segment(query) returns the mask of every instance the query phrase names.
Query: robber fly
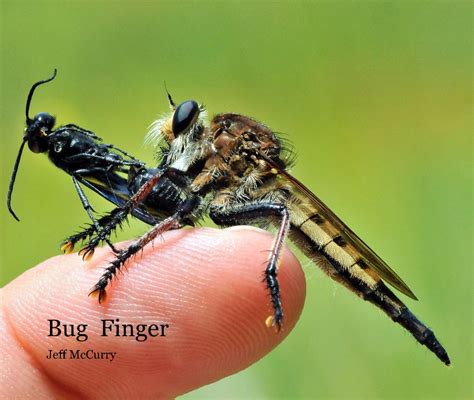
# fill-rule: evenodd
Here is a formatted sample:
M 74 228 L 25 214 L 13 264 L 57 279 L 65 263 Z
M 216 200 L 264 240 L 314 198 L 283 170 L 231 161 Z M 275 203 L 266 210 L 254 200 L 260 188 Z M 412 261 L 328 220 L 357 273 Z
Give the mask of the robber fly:
M 168 93 L 172 113 L 154 122 L 148 136 L 148 141 L 160 143 L 162 160 L 159 167 L 130 198 L 128 202 L 112 211 L 106 223 L 100 227 L 106 236 L 131 213 L 142 205 L 161 181 L 171 182 L 181 193 L 176 199 L 174 210 L 160 220 L 146 233 L 127 248 L 120 250 L 90 293 L 101 302 L 105 300 L 107 286 L 126 261 L 163 232 L 192 224 L 207 213 L 217 225 L 227 226 L 251 223 L 274 224 L 278 230 L 268 258 L 264 280 L 271 297 L 273 313 L 265 322 L 267 326 L 281 330 L 284 317 L 278 278 L 278 263 L 283 245 L 287 236 L 331 278 L 380 309 L 410 332 L 418 342 L 426 346 L 446 365 L 451 364 L 448 355 L 431 330 L 418 320 L 401 300 L 386 285 L 384 281 L 412 299 L 416 299 L 415 295 L 395 272 L 378 256 L 313 193 L 288 173 L 289 158 L 284 151 L 281 141 L 271 129 L 249 117 L 233 113 L 217 114 L 208 125 L 203 107 L 192 99 L 176 105 Z M 84 251 L 92 253 L 101 239 L 94 235 Z
M 8 190 L 7 203 L 8 209 L 15 219 L 20 221 L 12 208 L 11 203 L 14 185 L 25 143 L 33 153 L 46 153 L 53 164 L 70 175 L 83 206 L 92 222 L 90 227 L 79 233 L 71 236 L 63 242 L 62 251 L 72 252 L 76 243 L 96 234 L 95 241 L 106 242 L 116 253 L 117 251 L 107 236 L 101 229 L 112 218 L 107 215 L 97 220 L 81 185 L 86 186 L 117 206 L 123 207 L 134 193 L 138 191 L 144 182 L 157 173 L 157 169 L 150 168 L 126 152 L 110 144 L 106 144 L 92 132 L 73 124 L 68 124 L 54 129 L 55 119 L 50 113 L 41 112 L 30 118 L 29 111 L 32 98 L 36 88 L 41 85 L 50 82 L 56 77 L 57 72 L 56 69 L 50 78 L 35 83 L 30 89 L 26 104 L 26 124 L 25 133 L 14 166 Z M 165 179 L 153 188 L 146 201 L 131 211 L 133 216 L 148 224 L 155 225 L 158 219 L 172 210 L 181 192 Z M 87 260 L 93 253 L 89 248 L 80 252 Z M 96 243 L 92 239 L 91 244 Z

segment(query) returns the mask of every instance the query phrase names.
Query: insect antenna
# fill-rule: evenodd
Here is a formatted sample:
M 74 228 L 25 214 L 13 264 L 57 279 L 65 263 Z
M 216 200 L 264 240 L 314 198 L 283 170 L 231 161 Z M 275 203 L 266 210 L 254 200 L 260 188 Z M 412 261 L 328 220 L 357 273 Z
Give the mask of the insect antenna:
M 16 220 L 20 221 L 11 206 L 11 201 L 13 189 L 16 177 L 24 147 L 27 141 L 28 135 L 26 134 L 23 139 L 22 143 L 19 149 L 16 160 L 14 166 L 11 178 L 9 185 L 7 197 L 7 206 L 9 211 Z M 27 126 L 31 124 L 33 121 L 29 116 L 29 111 L 32 97 L 36 88 L 40 85 L 52 81 L 56 77 L 57 73 L 57 69 L 54 69 L 53 75 L 49 78 L 41 81 L 36 82 L 31 88 L 28 95 L 26 105 L 25 113 Z
M 26 109 L 26 111 L 25 109 L 27 123 L 32 121 L 30 117 L 29 116 L 29 110 L 32 97 L 36 88 L 37 87 L 45 83 L 47 83 L 51 81 L 56 77 L 57 73 L 57 69 L 55 68 L 52 76 L 51 77 L 44 80 L 39 81 L 34 84 L 33 85 L 30 90 L 27 98 Z
M 19 164 L 23 150 L 27 140 L 23 140 L 21 145 L 15 162 L 13 171 L 8 190 L 7 201 L 7 206 L 9 211 L 12 215 L 17 221 L 20 221 L 18 217 L 16 215 L 11 206 L 11 201 L 14 184 L 18 169 L 19 165 Z
M 165 90 L 167 94 L 168 99 L 171 107 L 174 109 L 176 108 L 176 105 L 171 96 L 171 95 L 168 90 L 166 85 L 166 81 L 164 81 L 164 84 Z

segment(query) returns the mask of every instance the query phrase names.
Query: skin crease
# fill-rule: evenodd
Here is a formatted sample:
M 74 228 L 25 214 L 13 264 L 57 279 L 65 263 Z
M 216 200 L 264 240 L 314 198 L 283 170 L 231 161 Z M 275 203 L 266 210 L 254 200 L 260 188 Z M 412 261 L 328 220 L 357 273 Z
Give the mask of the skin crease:
M 266 258 L 274 236 L 251 227 L 235 227 L 222 230 L 203 228 L 184 229 L 166 233 L 128 264 L 127 271 L 111 283 L 105 303 L 101 304 L 87 294 L 113 256 L 108 248 L 98 249 L 92 259 L 85 263 L 75 254 L 54 257 L 27 271 L 1 290 L 0 332 L 2 339 L 2 355 L 0 363 L 0 398 L 142 398 L 169 399 L 220 379 L 247 367 L 268 353 L 284 339 L 296 324 L 303 307 L 306 291 L 304 276 L 298 261 L 288 249 L 284 248 L 280 264 L 279 276 L 285 317 L 283 330 L 279 333 L 265 326 L 265 320 L 272 312 L 269 295 L 262 280 Z M 138 342 L 132 337 L 100 337 L 101 319 L 118 319 L 123 323 L 168 323 L 167 337 L 148 338 L 146 342 Z M 45 359 L 50 349 L 117 351 L 116 360 L 61 360 Z M 73 337 L 48 337 L 48 319 L 59 319 L 62 323 L 87 324 L 88 341 L 79 342 Z M 128 243 L 120 243 L 120 249 Z

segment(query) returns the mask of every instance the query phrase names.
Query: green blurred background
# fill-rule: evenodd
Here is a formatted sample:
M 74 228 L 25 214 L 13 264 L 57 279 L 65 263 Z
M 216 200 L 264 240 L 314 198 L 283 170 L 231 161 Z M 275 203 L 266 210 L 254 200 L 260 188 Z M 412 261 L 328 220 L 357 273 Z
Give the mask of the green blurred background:
M 50 75 L 55 66 L 59 71 L 57 80 L 37 91 L 31 112 L 48 111 L 56 115 L 59 123 L 75 122 L 151 164 L 153 151 L 141 144 L 148 125 L 167 108 L 163 79 L 177 101 L 193 98 L 205 103 L 211 113 L 232 111 L 254 116 L 289 137 L 297 149 L 298 162 L 293 171 L 396 269 L 420 298 L 419 303 L 404 298 L 415 313 L 434 330 L 450 354 L 454 366 L 447 368 L 380 312 L 335 284 L 307 261 L 302 260 L 308 278 L 307 301 L 300 323 L 283 344 L 248 370 L 184 396 L 188 399 L 213 398 L 391 398 L 395 399 L 472 398 L 472 260 L 472 11 L 472 2 L 261 2 L 87 2 L 1 1 L 1 199 L 5 199 L 10 174 L 23 132 L 25 99 L 31 84 Z M 87 220 L 68 176 L 52 166 L 44 156 L 25 152 L 17 180 L 13 203 L 22 223 L 15 222 L 4 207 L 0 208 L 1 281 L 3 285 L 43 259 L 58 254 L 58 243 Z M 136 221 L 119 238 L 133 238 L 147 229 Z M 93 194 L 90 199 L 100 212 L 111 206 Z

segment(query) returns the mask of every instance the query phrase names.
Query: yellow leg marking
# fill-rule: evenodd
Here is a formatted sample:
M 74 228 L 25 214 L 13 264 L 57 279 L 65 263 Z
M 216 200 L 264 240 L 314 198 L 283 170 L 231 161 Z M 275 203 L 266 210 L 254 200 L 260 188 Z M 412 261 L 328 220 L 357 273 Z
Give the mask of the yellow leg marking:
M 89 296 L 95 299 L 98 299 L 99 303 L 102 303 L 106 301 L 107 297 L 107 293 L 106 291 L 102 291 L 102 294 L 101 291 L 99 289 L 95 289 L 89 293 Z
M 266 324 L 267 328 L 272 328 L 270 327 L 274 326 L 274 317 L 270 315 L 270 316 L 267 317 L 265 321 L 265 326 Z
M 82 256 L 83 260 L 87 262 L 88 261 L 92 258 L 94 254 L 94 250 L 89 250 L 85 248 L 81 250 L 80 250 L 78 254 L 80 256 Z
M 63 253 L 68 254 L 72 253 L 74 249 L 74 244 L 72 242 L 68 242 L 64 244 L 63 244 L 60 249 Z

